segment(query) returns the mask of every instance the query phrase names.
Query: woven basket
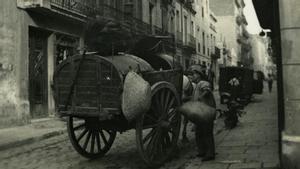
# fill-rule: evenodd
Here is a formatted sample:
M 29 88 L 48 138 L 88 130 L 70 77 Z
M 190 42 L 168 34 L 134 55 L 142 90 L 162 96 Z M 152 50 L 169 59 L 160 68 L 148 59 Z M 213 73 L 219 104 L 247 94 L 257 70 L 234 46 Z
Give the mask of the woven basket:
M 122 96 L 122 110 L 125 117 L 129 122 L 134 120 L 144 112 L 146 112 L 149 110 L 151 103 L 151 88 L 148 82 L 146 81 L 140 76 L 136 73 L 132 71 L 130 71 L 126 76 L 124 83 L 124 86 Z

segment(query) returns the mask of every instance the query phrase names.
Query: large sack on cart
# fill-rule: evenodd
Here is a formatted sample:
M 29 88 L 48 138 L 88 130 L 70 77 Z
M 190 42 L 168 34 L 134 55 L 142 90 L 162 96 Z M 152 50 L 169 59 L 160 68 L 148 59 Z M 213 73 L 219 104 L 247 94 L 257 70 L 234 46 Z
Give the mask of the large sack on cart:
M 211 121 L 215 120 L 216 116 L 216 109 L 202 102 L 196 101 L 191 101 L 184 103 L 178 110 L 184 115 L 191 121 L 196 124 L 199 123 Z
M 140 76 L 136 73 L 132 71 L 130 71 L 126 76 L 124 83 L 122 98 L 122 110 L 125 117 L 128 121 L 132 121 L 135 119 L 144 112 L 148 111 L 150 107 L 151 103 L 151 87 L 147 81 L 146 81 Z

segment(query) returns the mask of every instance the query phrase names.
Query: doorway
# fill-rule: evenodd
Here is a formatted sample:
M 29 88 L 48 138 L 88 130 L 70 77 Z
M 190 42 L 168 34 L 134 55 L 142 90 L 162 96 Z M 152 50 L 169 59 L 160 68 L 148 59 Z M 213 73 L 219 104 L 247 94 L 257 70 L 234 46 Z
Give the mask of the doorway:
M 47 73 L 48 75 L 47 68 L 47 38 L 49 35 L 49 33 L 40 29 L 30 27 L 29 30 L 29 95 L 30 109 L 30 113 L 32 118 L 42 118 L 48 116 L 48 89 L 47 80 L 48 80 Z

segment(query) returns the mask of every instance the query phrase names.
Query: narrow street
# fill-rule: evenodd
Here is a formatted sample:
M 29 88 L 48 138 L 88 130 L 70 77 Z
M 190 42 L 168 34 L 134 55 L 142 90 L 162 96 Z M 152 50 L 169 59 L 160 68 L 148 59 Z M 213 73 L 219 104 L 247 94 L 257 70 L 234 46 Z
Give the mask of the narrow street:
M 195 145 L 193 132 L 188 128 L 188 133 L 190 140 L 190 144 L 183 144 L 179 143 L 179 151 L 173 159 L 160 168 L 163 169 L 190 169 L 195 168 L 208 169 L 224 169 L 253 168 L 276 168 L 278 161 L 278 152 L 277 106 L 276 100 L 277 98 L 276 90 L 270 93 L 265 88 L 264 95 L 259 95 L 254 97 L 254 101 L 245 108 L 247 114 L 241 117 L 239 125 L 234 130 L 217 130 L 216 135 L 217 153 L 215 161 L 202 163 L 200 159 L 196 157 Z M 71 145 L 66 134 L 44 140 L 37 143 L 14 148 L 0 152 L 0 169 L 48 169 L 91 169 L 95 168 L 102 169 L 138 169 L 145 168 L 137 151 L 135 139 L 135 131 L 132 130 L 118 135 L 110 151 L 102 159 L 92 160 L 88 160 L 78 155 Z M 223 121 L 219 120 L 217 126 L 222 126 Z

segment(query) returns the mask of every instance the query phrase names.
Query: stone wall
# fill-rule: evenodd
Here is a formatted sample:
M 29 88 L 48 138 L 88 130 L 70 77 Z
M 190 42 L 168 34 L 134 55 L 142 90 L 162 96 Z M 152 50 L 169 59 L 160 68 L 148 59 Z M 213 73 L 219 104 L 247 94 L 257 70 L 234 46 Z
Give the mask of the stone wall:
M 290 0 L 288 1 L 279 1 L 280 13 L 280 20 L 282 52 L 282 59 L 283 81 L 284 94 L 285 116 L 285 124 L 283 136 L 282 140 L 283 140 L 282 152 L 284 168 L 300 168 L 300 105 L 300 92 L 299 88 L 300 84 L 300 56 L 299 58 L 300 52 L 300 38 L 300 0 Z

